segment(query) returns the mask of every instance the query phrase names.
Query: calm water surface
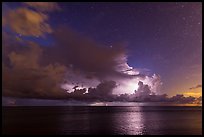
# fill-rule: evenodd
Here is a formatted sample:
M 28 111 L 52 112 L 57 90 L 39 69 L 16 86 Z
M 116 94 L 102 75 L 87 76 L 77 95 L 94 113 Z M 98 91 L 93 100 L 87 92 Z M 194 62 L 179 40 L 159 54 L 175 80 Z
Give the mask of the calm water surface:
M 91 106 L 75 107 L 31 107 L 3 107 L 2 109 L 3 117 L 2 115 L 3 125 L 3 129 L 2 127 L 3 134 L 70 134 L 117 134 L 140 135 L 149 135 L 184 134 L 186 135 L 191 134 L 195 134 L 202 135 L 202 107 L 160 106 L 152 106 L 122 107 L 116 106 L 110 107 L 95 107 Z

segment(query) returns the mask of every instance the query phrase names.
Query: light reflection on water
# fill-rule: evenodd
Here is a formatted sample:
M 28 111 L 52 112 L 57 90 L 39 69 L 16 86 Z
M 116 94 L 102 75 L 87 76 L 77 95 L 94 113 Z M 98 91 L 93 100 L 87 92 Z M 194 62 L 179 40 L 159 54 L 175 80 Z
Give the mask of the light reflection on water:
M 140 107 L 131 107 L 121 108 L 121 109 L 117 107 L 109 108 L 111 107 L 91 107 L 93 108 L 88 107 L 90 108 L 85 108 L 82 110 L 76 110 L 76 108 L 74 108 L 75 111 L 79 111 L 77 113 L 67 114 L 61 115 L 60 119 L 61 127 L 61 133 L 66 133 L 79 134 L 77 133 L 84 134 L 90 133 L 93 134 L 120 134 L 137 135 L 141 135 L 145 133 L 144 118 L 142 113 L 140 112 L 142 111 Z M 69 108 L 69 112 L 73 112 L 73 108 Z
M 129 107 L 126 109 L 130 109 L 126 112 L 122 113 L 117 113 L 113 115 L 114 119 L 115 125 L 117 129 L 118 132 L 119 130 L 118 134 L 136 135 L 143 135 L 145 131 L 144 120 L 143 116 L 141 112 L 141 108 L 139 107 Z M 137 109 L 136 111 L 133 109 Z
M 168 108 L 164 107 L 85 107 L 82 109 L 78 109 L 74 108 L 74 111 L 69 109 L 69 112 L 77 112 L 72 114 L 67 115 L 67 113 L 61 117 L 61 129 L 63 129 L 62 133 L 83 134 L 118 134 L 137 135 L 141 135 L 148 134 L 152 135 L 161 134 L 183 134 L 183 129 L 190 130 L 192 129 L 182 123 L 190 124 L 194 124 L 193 122 L 201 122 L 200 118 L 201 116 L 194 119 L 190 119 L 192 113 L 190 108 L 186 108 L 181 111 L 177 108 L 172 107 Z M 201 124 L 195 123 L 194 127 L 192 133 L 189 130 L 189 134 L 196 133 L 201 128 Z M 181 127 L 181 131 L 177 130 Z
M 201 107 L 157 107 L 142 107 L 138 106 L 134 107 L 99 107 L 19 107 L 7 109 L 3 109 L 3 132 L 13 134 L 17 133 L 22 134 L 110 134 L 145 135 L 154 135 L 177 134 L 202 134 L 202 115 Z M 18 116 L 18 119 L 15 117 Z

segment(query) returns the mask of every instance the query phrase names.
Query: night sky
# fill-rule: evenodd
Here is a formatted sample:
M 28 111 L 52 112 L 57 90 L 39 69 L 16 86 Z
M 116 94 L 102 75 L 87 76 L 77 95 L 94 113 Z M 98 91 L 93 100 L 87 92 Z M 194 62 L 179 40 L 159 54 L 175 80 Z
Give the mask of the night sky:
M 200 97 L 202 89 L 202 62 L 202 3 L 191 2 L 153 3 L 146 2 L 142 3 L 2 3 L 2 12 L 3 58 L 2 62 L 3 68 L 3 97 L 12 97 L 58 99 L 64 99 L 89 100 L 94 99 L 99 100 L 102 98 L 107 101 L 116 100 L 113 95 L 130 94 L 138 94 L 137 97 L 151 95 L 159 95 L 166 94 L 170 97 L 179 94 L 186 96 Z

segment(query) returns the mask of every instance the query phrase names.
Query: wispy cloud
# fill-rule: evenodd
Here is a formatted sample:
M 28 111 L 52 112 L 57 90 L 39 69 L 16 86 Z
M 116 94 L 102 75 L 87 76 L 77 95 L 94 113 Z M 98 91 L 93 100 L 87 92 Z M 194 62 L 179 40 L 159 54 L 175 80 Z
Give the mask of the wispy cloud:
M 54 11 L 60 9 L 57 3 L 41 2 L 25 2 L 25 4 L 19 8 L 7 10 L 5 14 L 5 11 L 2 18 L 2 25 L 4 26 L 8 26 L 15 32 L 21 35 L 26 36 L 33 36 L 38 37 L 45 36 L 45 34 L 54 32 L 48 22 L 49 18 L 49 17 L 48 13 L 44 13 L 43 11 L 48 11 L 46 12 Z
M 202 88 L 202 85 L 201 84 L 197 84 L 199 85 L 189 88 L 190 90 L 200 88 Z

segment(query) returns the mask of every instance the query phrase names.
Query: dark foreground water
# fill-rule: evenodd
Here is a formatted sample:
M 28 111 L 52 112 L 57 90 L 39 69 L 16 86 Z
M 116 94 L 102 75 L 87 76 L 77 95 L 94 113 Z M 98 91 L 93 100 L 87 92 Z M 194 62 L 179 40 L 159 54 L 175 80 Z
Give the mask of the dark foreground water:
M 156 106 L 152 107 L 148 106 L 138 107 L 117 107 L 119 106 L 111 107 L 92 107 L 94 106 L 88 107 L 84 106 L 82 107 L 3 107 L 2 111 L 3 115 L 2 119 L 3 121 L 3 129 L 2 127 L 3 134 L 119 134 L 142 135 L 149 134 L 147 135 L 168 134 L 202 134 L 202 119 L 201 115 L 202 111 L 202 107 L 183 107 L 179 106 L 175 107 L 169 106 Z

